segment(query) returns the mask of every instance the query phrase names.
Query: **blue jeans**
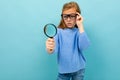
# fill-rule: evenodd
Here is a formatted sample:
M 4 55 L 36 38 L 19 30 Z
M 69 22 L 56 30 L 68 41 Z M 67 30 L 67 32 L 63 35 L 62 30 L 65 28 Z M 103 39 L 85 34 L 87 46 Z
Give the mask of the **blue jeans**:
M 71 73 L 67 73 L 63 74 L 59 73 L 58 76 L 57 80 L 83 80 L 85 71 L 85 69 L 80 69 L 79 71 Z

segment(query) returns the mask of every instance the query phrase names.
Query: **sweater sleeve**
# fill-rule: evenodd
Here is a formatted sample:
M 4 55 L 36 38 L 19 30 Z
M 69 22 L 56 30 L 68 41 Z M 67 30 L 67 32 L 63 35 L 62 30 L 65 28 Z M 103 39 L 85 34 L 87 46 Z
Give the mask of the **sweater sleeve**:
M 78 41 L 78 45 L 80 50 L 84 50 L 85 49 L 90 45 L 90 41 L 86 33 L 85 32 L 81 33 L 79 31 L 78 35 L 79 33 Z

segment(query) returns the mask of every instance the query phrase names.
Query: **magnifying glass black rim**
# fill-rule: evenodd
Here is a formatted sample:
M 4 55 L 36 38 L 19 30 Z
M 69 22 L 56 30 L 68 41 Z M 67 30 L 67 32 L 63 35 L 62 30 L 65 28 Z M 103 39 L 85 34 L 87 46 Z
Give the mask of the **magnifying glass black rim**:
M 45 25 L 44 28 L 44 33 L 47 37 L 52 38 L 57 34 L 57 28 L 54 24 L 50 23 L 49 23 Z M 55 26 L 54 27 L 56 31 L 54 35 L 53 36 L 49 36 L 46 32 L 46 27 L 49 25 Z

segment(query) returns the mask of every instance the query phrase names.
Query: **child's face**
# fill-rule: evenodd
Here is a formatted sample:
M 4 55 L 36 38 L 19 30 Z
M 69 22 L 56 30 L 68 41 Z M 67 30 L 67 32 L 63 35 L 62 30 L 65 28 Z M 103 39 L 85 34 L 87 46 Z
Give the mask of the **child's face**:
M 69 28 L 73 28 L 75 26 L 76 22 L 76 16 L 77 18 L 76 10 L 73 8 L 63 11 L 62 17 L 64 21 L 66 26 Z

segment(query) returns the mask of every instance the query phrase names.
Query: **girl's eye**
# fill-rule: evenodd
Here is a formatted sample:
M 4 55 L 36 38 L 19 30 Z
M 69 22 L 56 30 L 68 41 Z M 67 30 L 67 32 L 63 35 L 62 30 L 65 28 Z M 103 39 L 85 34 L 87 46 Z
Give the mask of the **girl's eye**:
M 70 16 L 71 18 L 75 18 L 77 16 Z
M 64 18 L 68 18 L 68 16 L 63 16 Z

